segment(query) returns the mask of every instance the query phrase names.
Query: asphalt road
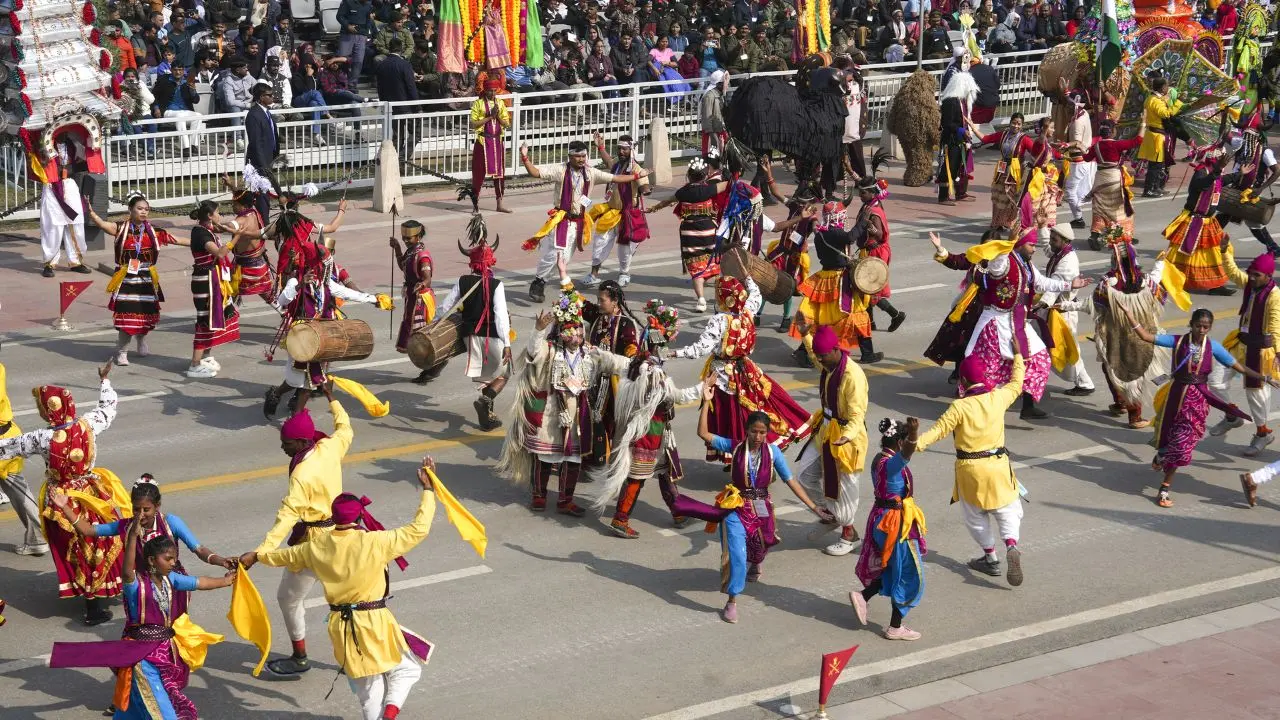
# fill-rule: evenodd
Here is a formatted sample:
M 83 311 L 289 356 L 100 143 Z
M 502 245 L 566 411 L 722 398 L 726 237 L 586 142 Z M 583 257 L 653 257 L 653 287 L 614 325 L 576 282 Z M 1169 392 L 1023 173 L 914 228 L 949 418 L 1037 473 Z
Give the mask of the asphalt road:
M 416 503 L 415 464 L 425 452 L 436 456 L 442 478 L 488 528 L 489 552 L 481 560 L 438 513 L 430 537 L 411 554 L 407 573 L 393 569 L 393 608 L 400 621 L 438 644 L 402 718 L 768 718 L 811 706 L 820 653 L 861 645 L 833 703 L 906 686 L 1278 593 L 1276 503 L 1269 487 L 1255 510 L 1244 508 L 1235 474 L 1253 465 L 1239 456 L 1248 430 L 1203 441 L 1193 466 L 1177 478 L 1173 510 L 1156 508 L 1149 431 L 1131 431 L 1104 412 L 1109 400 L 1089 343 L 1082 346 L 1100 390 L 1088 398 L 1064 398 L 1062 379 L 1052 379 L 1045 405 L 1054 418 L 1033 425 L 1008 415 L 1008 442 L 1031 498 L 1022 527 L 1026 584 L 1019 588 L 968 571 L 964 563 L 976 551 L 950 500 L 952 456 L 947 442 L 912 461 L 919 501 L 929 519 L 926 597 L 907 622 L 925 636 L 917 643 L 893 643 L 878 636 L 890 613 L 884 598 L 871 601 L 872 629 L 858 629 L 847 600 L 857 556 L 828 558 L 806 537 L 812 518 L 778 487 L 780 543 L 771 553 L 760 582 L 747 586 L 737 626 L 719 620 L 718 542 L 698 527 L 673 532 L 656 489 L 645 489 L 633 520 L 641 539 L 626 542 L 607 532 L 607 518 L 573 519 L 529 512 L 527 492 L 491 475 L 502 434 L 479 432 L 471 405 L 475 393 L 455 363 L 425 389 L 409 383 L 416 371 L 381 338 L 372 358 L 337 369 L 392 402 L 392 415 L 373 421 L 344 399 L 355 421 L 355 441 L 343 472 L 347 490 L 374 498 L 373 513 L 389 527 L 409 520 Z M 276 326 L 273 315 L 256 300 L 247 302 L 242 342 L 216 352 L 225 371 L 214 381 L 182 378 L 190 346 L 189 319 L 167 321 L 150 341 L 154 355 L 112 372 L 122 399 L 117 423 L 101 438 L 99 462 L 127 480 L 151 471 L 165 489 L 165 511 L 181 515 L 202 541 L 222 555 L 252 549 L 269 527 L 284 488 L 286 459 L 259 409 L 264 387 L 279 382 L 281 370 L 261 358 Z M 0 689 L 6 718 L 89 718 L 111 699 L 106 671 L 49 670 L 42 665 L 53 640 L 118 639 L 120 621 L 90 630 L 80 624 L 80 603 L 54 601 L 52 563 L 7 552 L 22 536 L 12 512 L 0 513 L 0 594 L 10 605 L 0 637 Z M 872 426 L 884 416 L 917 415 L 926 426 L 944 410 L 951 392 L 946 373 L 920 357 L 952 300 L 960 277 L 931 261 L 926 230 L 939 229 L 954 250 L 975 240 L 985 224 L 981 219 L 919 220 L 892 214 L 894 303 L 910 315 L 901 330 L 875 337 L 887 360 L 870 368 Z M 307 611 L 314 670 L 294 682 L 250 677 L 254 649 L 234 636 L 212 649 L 206 667 L 194 675 L 188 692 L 206 718 L 356 718 L 355 700 L 343 683 L 325 700 L 335 673 L 318 589 Z M 51 381 L 71 386 L 83 407 L 92 403 L 94 364 L 109 357 L 110 327 L 90 324 L 71 334 L 9 334 L 2 356 L 20 425 L 39 424 L 26 388 Z M 634 269 L 633 305 L 655 295 L 676 301 L 693 321 L 676 342 L 692 342 L 698 324 L 666 221 Z M 815 372 L 791 367 L 789 341 L 774 332 L 779 309 L 768 306 L 754 358 L 807 407 L 816 407 Z M 686 455 L 686 491 L 706 499 L 725 481 L 723 473 L 701 461 L 692 408 L 679 412 L 675 426 Z M 1181 201 L 1139 204 L 1140 253 L 1148 266 L 1161 244 L 1153 240 Z M 227 590 L 196 596 L 191 616 L 209 630 L 226 633 Z M 252 571 L 272 614 L 277 654 L 288 650 L 274 594 L 279 571 L 261 566 Z M 1220 312 L 1215 338 L 1230 330 L 1238 299 L 1197 297 L 1197 303 Z M 514 325 L 527 338 L 533 313 L 521 283 L 512 283 Z M 692 384 L 702 363 L 674 360 L 668 365 L 679 382 Z M 1107 255 L 1080 249 L 1086 274 L 1103 272 Z M 351 311 L 381 332 L 387 316 L 359 306 Z M 1166 324 L 1184 327 L 1186 315 L 1170 307 Z M 329 422 L 322 402 L 312 402 L 321 427 Z M 1238 254 L 1249 258 L 1258 245 L 1247 239 Z M 986 213 L 986 199 L 958 210 Z M 527 231 L 534 209 L 513 219 Z M 862 523 L 871 494 L 864 475 Z M 37 479 L 44 468 L 36 459 L 26 475 Z M 543 199 L 520 198 L 531 209 Z

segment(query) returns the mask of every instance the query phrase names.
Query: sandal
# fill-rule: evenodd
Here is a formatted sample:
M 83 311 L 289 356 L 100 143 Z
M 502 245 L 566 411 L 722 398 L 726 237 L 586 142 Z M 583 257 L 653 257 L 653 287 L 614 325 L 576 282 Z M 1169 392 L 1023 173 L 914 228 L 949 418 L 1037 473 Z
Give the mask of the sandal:
M 1170 508 L 1173 506 L 1173 502 L 1171 498 L 1169 486 L 1162 486 L 1158 492 L 1157 503 L 1159 507 L 1166 508 Z

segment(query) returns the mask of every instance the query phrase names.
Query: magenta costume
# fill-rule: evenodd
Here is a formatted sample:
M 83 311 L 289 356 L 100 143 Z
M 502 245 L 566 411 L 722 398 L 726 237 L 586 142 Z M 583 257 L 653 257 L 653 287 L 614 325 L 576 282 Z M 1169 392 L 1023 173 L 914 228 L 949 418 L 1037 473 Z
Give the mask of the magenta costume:
M 1178 336 L 1163 334 L 1156 337 L 1155 345 L 1173 349 L 1172 381 L 1158 420 L 1156 461 L 1165 472 L 1190 465 L 1192 452 L 1205 433 L 1205 423 L 1210 406 L 1223 411 L 1228 416 L 1247 420 L 1251 417 L 1236 406 L 1216 396 L 1207 383 L 1214 360 L 1229 366 L 1235 363 L 1233 356 L 1220 344 L 1207 338 L 1197 346 L 1191 339 L 1189 334 Z

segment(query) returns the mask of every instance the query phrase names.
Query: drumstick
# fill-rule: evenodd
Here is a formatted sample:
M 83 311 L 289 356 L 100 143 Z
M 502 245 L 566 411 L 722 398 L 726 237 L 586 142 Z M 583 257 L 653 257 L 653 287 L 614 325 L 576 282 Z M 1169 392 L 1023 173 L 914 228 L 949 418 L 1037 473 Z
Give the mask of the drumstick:
M 394 292 L 397 257 L 396 251 L 392 248 L 392 259 L 390 275 L 390 286 L 389 295 L 394 298 Z M 391 208 L 392 219 L 391 230 L 391 236 L 394 237 L 396 232 L 397 208 L 394 201 Z M 394 341 L 394 311 L 388 312 L 389 324 L 389 339 Z M 405 307 L 402 312 L 413 312 L 413 308 Z

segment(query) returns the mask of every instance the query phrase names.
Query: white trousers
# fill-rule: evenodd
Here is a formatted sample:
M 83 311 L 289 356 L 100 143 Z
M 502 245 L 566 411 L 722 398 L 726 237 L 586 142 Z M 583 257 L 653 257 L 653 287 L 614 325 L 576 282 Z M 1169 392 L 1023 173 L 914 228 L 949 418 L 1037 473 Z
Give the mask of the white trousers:
M 825 498 L 821 443 L 815 440 L 804 448 L 796 463 L 796 476 L 807 491 L 812 491 L 811 496 L 815 501 L 821 500 L 827 509 L 833 513 L 840 526 L 853 526 L 859 503 L 858 475 L 853 473 L 838 473 L 839 487 L 838 497 L 834 499 Z
M 175 120 L 175 130 L 180 133 L 180 142 L 183 149 L 187 149 L 198 144 L 198 134 L 203 126 L 202 114 L 192 110 L 166 110 L 163 118 Z
M 385 673 L 359 678 L 349 678 L 349 685 L 361 704 L 363 720 L 381 720 L 386 705 L 392 705 L 402 709 L 412 687 L 420 678 L 422 670 L 421 665 L 408 653 L 403 653 L 400 663 Z
M 555 242 L 555 229 L 541 240 L 539 250 L 540 256 L 534 273 L 535 277 L 548 282 L 559 279 L 556 274 L 557 256 L 563 255 L 566 265 L 571 261 L 577 234 L 577 228 L 570 229 L 567 245 L 562 249 L 557 248 Z
M 616 243 L 620 228 L 616 226 L 605 232 L 595 234 L 592 247 L 592 267 L 602 267 L 611 251 L 616 245 L 620 274 L 629 274 L 630 265 L 638 247 L 635 243 L 621 244 Z
M 74 221 L 68 217 L 55 195 L 52 185 L 44 185 L 40 205 L 41 244 L 44 264 L 56 264 L 61 253 L 69 266 L 80 264 L 86 251 L 84 222 L 85 212 L 80 192 L 74 180 L 68 178 L 63 180 L 63 195 L 69 207 L 78 214 Z
M 1249 412 L 1256 426 L 1261 427 L 1267 425 L 1270 409 L 1270 399 L 1271 389 L 1269 385 L 1263 384 L 1261 388 L 1252 389 L 1246 387 L 1245 392 Z M 1233 370 L 1215 362 L 1209 377 L 1209 386 L 1223 399 L 1230 402 L 1230 386 L 1238 373 Z
M 1250 473 L 1251 480 L 1259 485 L 1267 482 L 1274 478 L 1278 474 L 1280 474 L 1280 461 L 1276 461 L 1257 470 Z
M 305 569 L 299 572 L 285 571 L 278 588 L 277 599 L 281 608 L 287 631 L 292 641 L 300 641 L 305 639 L 306 633 L 304 604 L 307 596 L 317 582 L 317 578 L 311 570 Z
M 1064 189 L 1064 198 L 1071 211 L 1073 220 L 1083 220 L 1083 212 L 1082 208 L 1085 198 L 1092 189 L 1097 167 L 1096 162 L 1073 162 L 1070 167 Z
M 1094 389 L 1094 384 L 1086 369 L 1083 357 L 1083 351 L 1077 361 L 1073 366 L 1066 368 L 1062 375 L 1065 380 L 1072 383 L 1075 388 Z M 1070 330 L 1073 337 L 1078 335 L 1078 325 L 1079 313 L 1075 311 L 1061 313 Z
M 1023 515 L 1022 500 L 1018 498 L 1008 505 L 989 511 L 972 505 L 962 500 L 958 501 L 965 524 L 974 540 L 983 550 L 996 548 L 1000 544 L 998 540 L 1012 540 L 1016 544 L 1019 538 L 1020 525 Z M 995 535 L 998 527 L 999 538 Z

